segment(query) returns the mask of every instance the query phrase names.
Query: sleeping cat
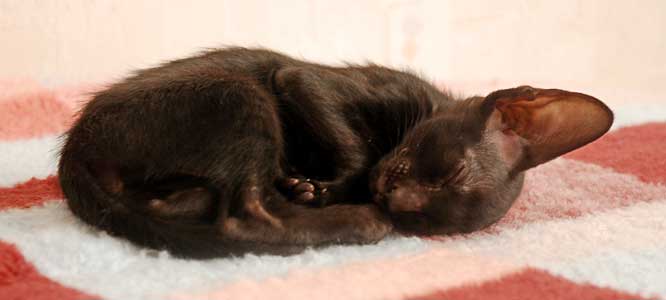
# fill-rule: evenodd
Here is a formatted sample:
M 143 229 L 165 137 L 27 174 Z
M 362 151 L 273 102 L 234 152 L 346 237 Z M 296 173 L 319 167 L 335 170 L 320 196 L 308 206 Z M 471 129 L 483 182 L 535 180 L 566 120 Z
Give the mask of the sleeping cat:
M 521 191 L 524 171 L 595 140 L 609 129 L 614 115 L 598 99 L 582 94 L 559 90 L 522 87 L 497 91 L 487 96 L 457 99 L 411 74 L 373 65 L 334 67 L 301 61 L 264 49 L 229 48 L 209 52 L 141 71 L 99 93 L 86 105 L 68 134 L 61 152 L 59 179 L 70 209 L 86 223 L 146 247 L 169 250 L 175 256 L 205 258 L 252 253 L 292 254 L 307 247 L 344 243 L 370 243 L 378 241 L 394 229 L 411 234 L 446 234 L 472 231 L 488 226 L 503 216 Z

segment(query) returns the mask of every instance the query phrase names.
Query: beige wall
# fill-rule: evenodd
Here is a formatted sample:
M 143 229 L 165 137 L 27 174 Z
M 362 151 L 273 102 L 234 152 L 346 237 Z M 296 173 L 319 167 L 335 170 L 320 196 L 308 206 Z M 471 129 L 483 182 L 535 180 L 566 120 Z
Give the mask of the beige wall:
M 631 1 L 575 0 L 548 1 L 508 0 L 410 1 L 388 0 L 302 0 L 284 1 L 200 0 L 196 1 L 126 0 L 111 1 L 95 0 L 0 0 L 0 78 L 11 77 L 33 78 L 51 85 L 104 81 L 120 78 L 130 69 L 152 65 L 164 60 L 183 56 L 203 48 L 229 44 L 266 46 L 305 58 L 326 62 L 362 62 L 367 60 L 394 66 L 408 66 L 435 80 L 447 83 L 469 92 L 485 92 L 495 87 L 526 83 L 596 91 L 631 91 L 639 97 L 666 95 L 666 1 L 656 0 Z

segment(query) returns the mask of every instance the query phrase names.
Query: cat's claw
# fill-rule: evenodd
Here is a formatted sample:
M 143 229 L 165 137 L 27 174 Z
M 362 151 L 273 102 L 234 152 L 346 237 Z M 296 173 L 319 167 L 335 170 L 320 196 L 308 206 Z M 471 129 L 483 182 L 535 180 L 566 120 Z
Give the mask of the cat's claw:
M 327 194 L 327 188 L 325 187 L 318 181 L 302 177 L 289 177 L 284 179 L 280 180 L 279 185 L 282 190 L 285 191 L 285 195 L 293 202 L 304 204 L 324 204 L 323 200 Z

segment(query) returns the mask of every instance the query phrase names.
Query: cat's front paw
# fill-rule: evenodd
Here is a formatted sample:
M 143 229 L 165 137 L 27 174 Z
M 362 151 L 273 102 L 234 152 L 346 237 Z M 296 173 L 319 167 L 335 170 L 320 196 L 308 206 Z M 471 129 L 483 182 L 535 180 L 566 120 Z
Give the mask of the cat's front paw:
M 324 205 L 328 197 L 328 189 L 325 184 L 318 181 L 299 176 L 292 176 L 284 178 L 278 180 L 278 186 L 283 192 L 288 199 L 296 203 L 316 205 Z

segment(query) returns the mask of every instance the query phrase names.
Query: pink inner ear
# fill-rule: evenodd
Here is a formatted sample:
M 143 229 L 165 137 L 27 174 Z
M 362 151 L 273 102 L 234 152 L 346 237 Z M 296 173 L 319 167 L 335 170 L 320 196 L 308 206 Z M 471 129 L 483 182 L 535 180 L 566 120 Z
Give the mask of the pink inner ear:
M 508 129 L 509 128 L 522 137 L 532 140 L 548 135 L 548 131 L 554 129 L 553 125 L 556 121 L 549 118 L 556 117 L 557 111 L 554 115 L 548 114 L 549 109 L 558 108 L 546 106 L 555 99 L 548 97 L 543 97 L 531 100 L 519 99 L 505 99 L 497 101 L 496 109 L 502 113 L 502 121 Z
M 487 127 L 489 129 L 487 132 L 490 141 L 495 145 L 502 160 L 509 169 L 514 169 L 524 154 L 524 149 L 525 139 L 516 134 L 513 130 L 506 126 L 506 124 L 502 119 L 502 114 L 498 111 L 494 111 L 490 117 Z
M 515 132 L 519 137 L 518 143 L 512 142 L 512 135 L 505 134 L 503 147 L 510 152 L 516 144 L 522 147 L 517 168 L 524 170 L 545 162 L 584 145 L 596 139 L 602 135 L 609 129 L 613 119 L 612 112 L 600 101 L 588 95 L 560 90 L 552 89 L 529 89 L 529 95 L 514 94 L 510 97 L 504 97 L 495 101 L 495 110 L 501 114 L 501 125 L 489 124 L 489 127 L 500 128 L 504 131 L 509 130 Z M 492 114 L 490 122 L 499 122 L 492 120 Z

